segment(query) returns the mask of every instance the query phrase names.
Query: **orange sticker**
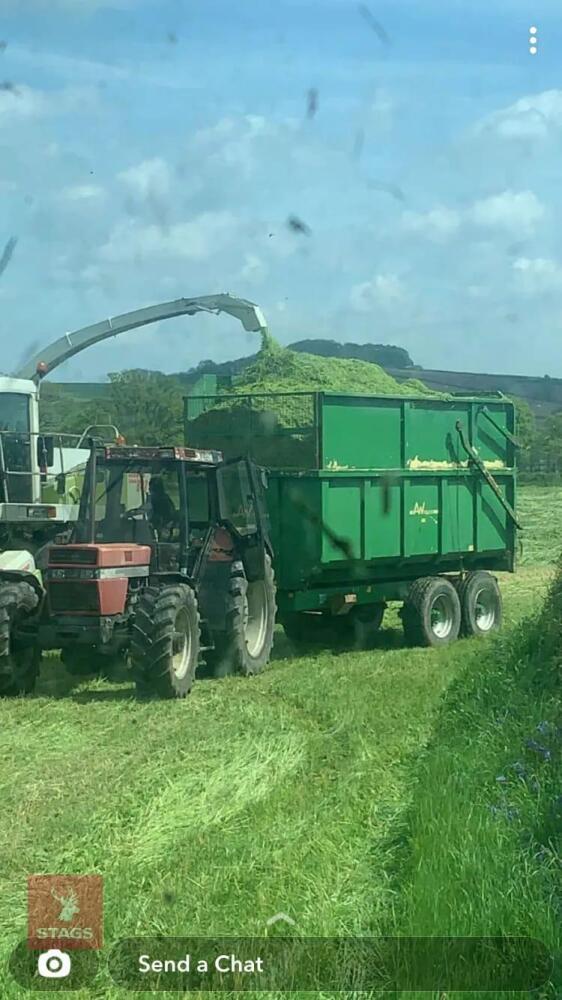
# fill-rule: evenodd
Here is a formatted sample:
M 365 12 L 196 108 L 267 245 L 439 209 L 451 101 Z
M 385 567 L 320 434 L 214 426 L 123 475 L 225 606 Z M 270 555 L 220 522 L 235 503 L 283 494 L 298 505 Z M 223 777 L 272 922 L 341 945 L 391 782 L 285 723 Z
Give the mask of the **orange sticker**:
M 103 877 L 99 875 L 34 875 L 28 877 L 28 948 L 35 949 L 57 947 L 64 950 L 75 949 L 100 949 L 103 945 Z

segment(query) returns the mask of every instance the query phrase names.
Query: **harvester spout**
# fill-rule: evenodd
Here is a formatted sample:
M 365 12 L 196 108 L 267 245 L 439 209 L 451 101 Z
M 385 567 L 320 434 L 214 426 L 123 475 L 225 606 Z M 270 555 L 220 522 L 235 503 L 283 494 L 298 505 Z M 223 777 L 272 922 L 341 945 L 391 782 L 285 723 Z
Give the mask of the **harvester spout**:
M 241 322 L 245 330 L 258 333 L 267 331 L 267 324 L 262 311 L 256 304 L 226 293 L 189 299 L 184 298 L 147 307 L 120 315 L 66 334 L 43 349 L 27 361 L 14 377 L 38 382 L 62 363 L 88 347 L 107 339 L 136 328 L 170 318 L 202 312 L 217 314 L 223 312 L 230 314 Z

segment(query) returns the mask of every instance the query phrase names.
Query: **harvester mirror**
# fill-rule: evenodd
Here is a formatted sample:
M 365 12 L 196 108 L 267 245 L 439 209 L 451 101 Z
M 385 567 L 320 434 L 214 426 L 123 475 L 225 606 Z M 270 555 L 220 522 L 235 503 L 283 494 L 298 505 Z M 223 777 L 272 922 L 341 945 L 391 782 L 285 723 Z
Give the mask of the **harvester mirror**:
M 66 491 L 66 476 L 64 471 L 57 476 L 56 481 L 56 489 L 58 495 L 64 495 Z
M 37 442 L 37 461 L 40 468 L 48 468 L 53 466 L 54 462 L 54 440 L 52 436 L 39 436 Z

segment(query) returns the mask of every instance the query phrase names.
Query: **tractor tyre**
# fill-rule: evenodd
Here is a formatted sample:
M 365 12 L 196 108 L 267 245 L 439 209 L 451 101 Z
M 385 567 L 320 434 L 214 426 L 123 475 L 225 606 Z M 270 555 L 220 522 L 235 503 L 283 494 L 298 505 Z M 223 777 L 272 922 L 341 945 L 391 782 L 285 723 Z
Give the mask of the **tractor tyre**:
M 197 601 L 194 591 L 188 585 L 181 583 L 157 587 L 149 586 L 143 592 L 136 607 L 131 648 L 131 665 L 138 696 L 145 697 L 155 695 L 161 698 L 183 698 L 189 694 L 194 682 L 200 655 L 200 621 Z
M 13 642 L 13 630 L 17 621 L 36 610 L 39 603 L 39 596 L 32 586 L 24 581 L 18 582 L 6 581 L 0 584 L 0 696 L 9 697 L 28 694 L 33 691 L 39 672 L 41 653 L 35 646 L 19 646 Z
M 402 619 L 407 645 L 430 647 L 444 646 L 458 638 L 461 625 L 461 606 L 455 586 L 446 577 L 426 577 L 414 581 L 410 588 L 407 599 L 402 610 Z
M 207 666 L 214 677 L 222 677 L 229 674 L 256 675 L 267 665 L 271 655 L 276 617 L 276 591 L 274 573 L 270 557 L 266 553 L 264 579 L 251 582 L 247 580 L 242 562 L 236 561 L 232 563 L 226 606 L 227 627 L 225 631 L 213 633 L 214 648 L 206 653 Z
M 482 637 L 498 630 L 501 626 L 503 615 L 503 604 L 501 592 L 495 577 L 484 571 L 478 571 L 467 574 L 465 578 L 457 582 L 457 591 L 461 606 L 461 635 Z

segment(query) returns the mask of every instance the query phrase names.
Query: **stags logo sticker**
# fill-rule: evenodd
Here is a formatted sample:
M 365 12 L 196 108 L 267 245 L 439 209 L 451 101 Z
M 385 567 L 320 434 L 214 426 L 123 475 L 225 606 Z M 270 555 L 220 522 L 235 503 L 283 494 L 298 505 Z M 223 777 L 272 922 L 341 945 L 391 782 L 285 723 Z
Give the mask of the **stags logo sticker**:
M 65 949 L 100 949 L 103 944 L 103 880 L 101 875 L 33 875 L 28 878 L 28 948 L 41 949 L 56 946 Z

